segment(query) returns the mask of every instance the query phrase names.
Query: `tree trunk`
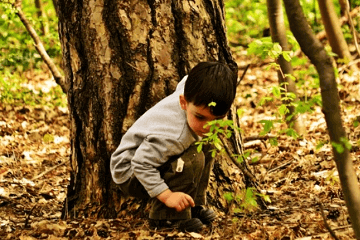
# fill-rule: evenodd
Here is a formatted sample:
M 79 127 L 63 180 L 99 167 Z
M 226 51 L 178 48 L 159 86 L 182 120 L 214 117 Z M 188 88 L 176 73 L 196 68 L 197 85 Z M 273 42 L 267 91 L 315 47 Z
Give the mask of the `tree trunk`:
M 288 45 L 285 26 L 284 21 L 283 11 L 282 7 L 281 0 L 267 0 L 268 17 L 270 26 L 272 41 L 279 43 L 283 51 L 289 51 L 289 47 Z M 299 100 L 297 97 L 297 92 L 295 82 L 289 77 L 284 76 L 288 74 L 293 75 L 293 69 L 291 63 L 285 60 L 285 59 L 281 54 L 277 60 L 281 70 L 278 71 L 278 77 L 280 86 L 285 88 L 287 92 L 295 93 L 296 97 L 295 102 Z M 293 127 L 298 134 L 301 135 L 305 134 L 305 128 L 302 120 L 301 119 L 301 115 L 294 115 L 290 121 L 287 121 L 288 125 Z M 288 106 L 289 113 L 285 116 L 287 117 L 293 115 L 295 110 L 294 106 Z M 284 104 L 289 104 L 289 101 L 283 101 Z M 285 96 L 285 92 L 282 90 L 282 96 Z M 283 85 L 284 81 L 288 84 Z
M 35 5 L 37 9 L 37 15 L 40 20 L 41 18 L 40 22 L 41 26 L 41 30 L 42 36 L 47 35 L 49 33 L 49 29 L 48 26 L 44 20 L 45 20 L 46 16 L 45 11 L 44 13 L 42 2 L 39 0 L 35 0 Z
M 346 42 L 342 32 L 340 22 L 336 13 L 333 2 L 330 0 L 318 0 L 320 10 L 322 19 L 329 42 L 333 52 L 337 54 L 339 58 L 347 59 L 347 61 L 351 61 L 352 58 L 350 53 Z
M 174 90 L 178 82 L 194 66 L 201 61 L 212 61 L 217 60 L 227 62 L 235 73 L 237 68 L 227 44 L 224 16 L 224 2 L 215 0 L 196 0 L 192 1 L 176 0 L 153 1 L 137 0 L 116 1 L 102 0 L 60 0 L 56 2 L 59 16 L 59 32 L 63 54 L 66 82 L 69 87 L 67 94 L 71 121 L 71 178 L 63 215 L 74 217 L 78 216 L 115 217 L 119 214 L 123 200 L 111 178 L 109 167 L 110 156 L 119 144 L 122 136 L 138 117 L 153 105 Z M 217 180 L 210 184 L 215 189 L 233 188 L 230 184 L 228 162 L 220 161 L 215 166 Z M 225 207 L 226 203 L 210 192 L 209 199 L 211 204 Z
M 331 143 L 344 144 L 341 139 L 346 139 L 346 134 L 342 123 L 340 109 L 340 104 L 334 70 L 330 56 L 328 56 L 322 44 L 318 41 L 308 25 L 301 8 L 300 4 L 298 0 L 284 1 L 285 7 L 289 21 L 290 27 L 301 48 L 315 66 L 319 75 L 323 109 Z M 356 175 L 353 166 L 349 151 L 345 146 L 344 151 L 340 153 L 333 148 L 334 159 L 336 163 L 344 196 L 356 238 L 360 240 L 360 191 Z

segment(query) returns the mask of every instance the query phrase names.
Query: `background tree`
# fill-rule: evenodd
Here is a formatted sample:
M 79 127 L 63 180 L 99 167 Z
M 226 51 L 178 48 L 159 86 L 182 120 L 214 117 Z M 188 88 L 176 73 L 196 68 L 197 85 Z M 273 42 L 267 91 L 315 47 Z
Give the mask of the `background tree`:
M 282 51 L 290 51 L 287 40 L 286 31 L 281 0 L 267 0 L 268 17 L 269 21 L 271 37 L 273 42 L 279 43 L 282 48 Z M 280 86 L 286 89 L 286 92 L 290 92 L 295 94 L 296 98 L 292 102 L 298 101 L 297 92 L 296 88 L 295 81 L 285 75 L 293 75 L 293 69 L 291 63 L 285 59 L 281 54 L 277 60 L 280 67 L 278 71 L 278 77 Z M 301 119 L 301 115 L 294 115 L 295 107 L 288 101 L 283 101 L 288 107 L 289 112 L 286 115 L 286 117 L 293 115 L 290 121 L 287 121 L 290 126 L 294 128 L 299 135 L 303 135 L 305 132 L 305 128 Z M 284 97 L 285 92 L 282 90 L 282 94 Z M 286 82 L 288 84 L 283 84 Z
M 41 31 L 42 35 L 45 35 L 49 33 L 49 29 L 47 24 L 44 20 L 46 17 L 41 0 L 35 0 L 35 5 L 38 10 L 37 13 L 37 15 L 40 20 L 41 27 Z
M 334 5 L 333 1 L 325 0 L 318 0 L 320 10 L 322 19 L 329 42 L 333 52 L 337 54 L 339 58 L 345 59 L 350 62 L 352 58 L 343 34 L 337 14 Z
M 342 123 L 340 109 L 340 103 L 335 76 L 334 70 L 331 59 L 326 52 L 322 44 L 316 39 L 303 14 L 299 1 L 295 0 L 293 1 L 284 1 L 285 7 L 291 30 L 299 43 L 303 51 L 315 66 L 319 75 L 322 100 L 323 104 L 322 110 L 324 114 L 331 141 L 333 148 L 334 159 L 336 163 L 345 200 L 356 237 L 360 240 L 360 191 L 357 179 L 349 152 L 349 148 L 344 127 Z
M 60 0 L 55 3 L 59 17 L 59 33 L 63 55 L 67 94 L 71 123 L 71 182 L 68 188 L 67 199 L 64 210 L 64 214 L 76 217 L 80 214 L 108 217 L 116 217 L 121 207 L 121 196 L 111 178 L 109 170 L 109 158 L 118 145 L 122 136 L 137 118 L 153 105 L 174 90 L 179 80 L 188 73 L 191 68 L 199 62 L 220 60 L 228 63 L 232 70 L 237 73 L 237 68 L 227 44 L 223 1 L 210 0 L 182 1 L 146 1 L 142 0 L 114 1 L 93 0 L 79 1 Z M 227 188 L 231 189 L 230 181 L 226 174 L 226 167 L 218 164 L 215 167 L 215 176 L 227 183 Z M 225 205 L 209 194 L 210 202 L 214 201 L 218 205 Z

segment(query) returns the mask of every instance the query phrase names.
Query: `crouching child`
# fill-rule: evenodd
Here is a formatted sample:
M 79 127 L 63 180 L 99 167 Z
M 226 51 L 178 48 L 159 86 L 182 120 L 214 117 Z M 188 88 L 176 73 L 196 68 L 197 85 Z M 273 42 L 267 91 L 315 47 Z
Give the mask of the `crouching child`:
M 210 130 L 205 124 L 212 120 L 225 118 L 235 97 L 237 77 L 226 64 L 215 62 L 201 62 L 192 69 L 189 74 L 180 81 L 174 93 L 166 97 L 151 108 L 136 121 L 123 136 L 120 144 L 111 157 L 110 167 L 113 180 L 125 195 L 141 198 L 150 198 L 151 207 L 149 217 L 150 226 L 154 228 L 171 227 L 184 231 L 200 231 L 204 225 L 212 222 L 216 217 L 215 211 L 205 208 L 206 202 L 206 192 L 214 160 L 205 152 L 197 152 L 195 144 Z M 213 107 L 212 102 L 217 103 Z

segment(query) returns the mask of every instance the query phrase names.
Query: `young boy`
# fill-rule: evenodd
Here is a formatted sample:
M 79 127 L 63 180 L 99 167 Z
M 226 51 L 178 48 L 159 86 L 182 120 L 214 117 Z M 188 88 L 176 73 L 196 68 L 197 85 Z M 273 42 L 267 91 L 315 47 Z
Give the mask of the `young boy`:
M 125 195 L 142 198 L 150 198 L 151 209 L 149 218 L 150 226 L 157 228 L 166 227 L 177 228 L 182 231 L 200 231 L 204 225 L 209 223 L 216 218 L 216 214 L 211 210 L 203 207 L 206 203 L 206 189 L 208 184 L 213 161 L 212 157 L 206 158 L 203 152 L 197 152 L 195 144 L 209 129 L 205 126 L 208 121 L 225 118 L 228 111 L 234 99 L 236 91 L 236 77 L 226 64 L 215 62 L 202 62 L 193 68 L 188 75 L 181 80 L 174 93 L 165 98 L 150 109 L 135 122 L 122 138 L 120 145 L 112 155 L 110 164 L 112 177 Z M 208 105 L 213 102 L 217 105 Z

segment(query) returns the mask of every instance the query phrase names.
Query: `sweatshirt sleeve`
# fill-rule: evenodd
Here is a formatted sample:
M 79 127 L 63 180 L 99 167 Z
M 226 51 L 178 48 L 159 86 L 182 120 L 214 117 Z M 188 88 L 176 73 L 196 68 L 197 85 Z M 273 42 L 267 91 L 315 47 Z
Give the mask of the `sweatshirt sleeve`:
M 165 136 L 157 135 L 148 135 L 144 140 L 137 149 L 131 162 L 134 173 L 137 178 L 147 191 L 150 197 L 155 197 L 167 189 L 168 187 L 164 180 L 161 178 L 159 170 L 157 168 L 161 166 L 168 161 L 171 156 L 177 155 L 181 154 L 184 150 L 184 146 L 178 141 L 169 138 Z

